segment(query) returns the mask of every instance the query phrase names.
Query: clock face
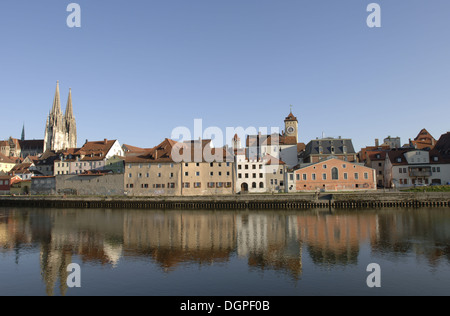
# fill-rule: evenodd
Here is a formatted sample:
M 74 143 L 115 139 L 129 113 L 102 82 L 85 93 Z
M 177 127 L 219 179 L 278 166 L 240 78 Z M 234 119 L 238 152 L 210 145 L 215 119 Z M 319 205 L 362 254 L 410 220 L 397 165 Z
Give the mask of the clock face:
M 294 133 L 294 129 L 295 131 L 294 127 L 290 126 L 288 127 L 287 128 L 287 133 L 291 134 Z

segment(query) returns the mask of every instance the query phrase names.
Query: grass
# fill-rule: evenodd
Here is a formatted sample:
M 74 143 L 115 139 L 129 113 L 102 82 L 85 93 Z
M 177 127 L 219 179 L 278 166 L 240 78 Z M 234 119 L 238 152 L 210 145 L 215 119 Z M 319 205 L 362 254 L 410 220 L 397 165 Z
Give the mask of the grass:
M 438 186 L 432 186 L 418 187 L 405 190 L 403 191 L 408 192 L 450 192 L 450 185 L 442 185 Z

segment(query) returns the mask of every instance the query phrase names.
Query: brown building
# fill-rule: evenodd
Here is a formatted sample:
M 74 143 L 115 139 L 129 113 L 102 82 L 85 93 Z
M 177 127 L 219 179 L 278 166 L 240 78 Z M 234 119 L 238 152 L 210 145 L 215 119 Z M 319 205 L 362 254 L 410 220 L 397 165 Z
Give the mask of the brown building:
M 376 190 L 376 179 L 375 170 L 367 167 L 360 164 L 343 161 L 335 158 L 330 158 L 320 162 L 311 164 L 301 165 L 300 168 L 294 171 L 294 178 L 296 191 L 337 191 L 370 190 Z

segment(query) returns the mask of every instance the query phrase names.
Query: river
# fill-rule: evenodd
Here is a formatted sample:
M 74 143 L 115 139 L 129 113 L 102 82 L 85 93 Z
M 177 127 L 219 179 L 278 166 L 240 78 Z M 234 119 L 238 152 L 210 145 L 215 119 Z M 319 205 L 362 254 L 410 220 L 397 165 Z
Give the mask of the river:
M 76 296 L 80 295 L 213 296 L 290 296 L 313 295 L 450 295 L 450 208 L 336 210 L 262 211 L 223 210 L 217 211 L 170 211 L 103 209 L 58 209 L 0 208 L 0 295 Z M 70 287 L 66 281 L 74 276 L 67 266 L 73 262 L 79 266 L 79 287 Z M 368 287 L 368 278 L 374 270 L 367 270 L 370 263 L 377 263 L 379 287 Z

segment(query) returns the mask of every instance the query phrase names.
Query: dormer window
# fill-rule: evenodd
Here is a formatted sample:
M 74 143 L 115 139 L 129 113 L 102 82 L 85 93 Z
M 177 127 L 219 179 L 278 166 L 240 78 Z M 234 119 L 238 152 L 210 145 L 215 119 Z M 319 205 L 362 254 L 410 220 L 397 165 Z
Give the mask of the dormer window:
M 434 158 L 433 156 L 433 159 L 436 163 L 438 161 L 438 157 L 436 155 Z
M 397 158 L 397 162 L 401 162 L 403 160 L 401 158 Z

